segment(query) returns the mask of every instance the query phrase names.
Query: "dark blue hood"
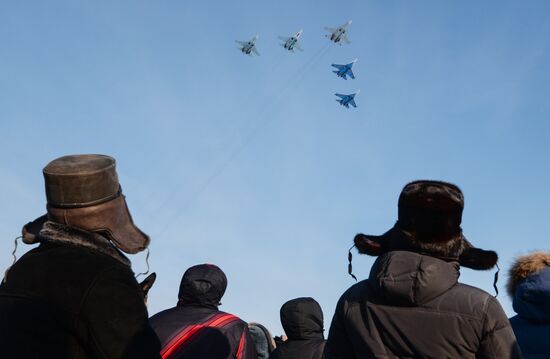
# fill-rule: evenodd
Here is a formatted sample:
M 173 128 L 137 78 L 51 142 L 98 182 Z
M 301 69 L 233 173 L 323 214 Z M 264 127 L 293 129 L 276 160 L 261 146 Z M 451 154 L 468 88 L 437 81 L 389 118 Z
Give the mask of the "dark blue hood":
M 521 317 L 528 320 L 541 323 L 550 323 L 550 267 L 538 273 L 531 275 L 519 283 L 516 289 L 513 301 L 513 309 Z

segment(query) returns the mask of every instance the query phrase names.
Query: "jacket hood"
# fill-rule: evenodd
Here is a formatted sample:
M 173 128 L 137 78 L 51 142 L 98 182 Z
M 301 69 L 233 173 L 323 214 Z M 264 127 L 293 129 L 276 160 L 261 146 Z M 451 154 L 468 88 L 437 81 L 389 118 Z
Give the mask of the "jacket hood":
M 516 288 L 513 300 L 513 307 L 514 311 L 524 318 L 533 321 L 543 323 L 550 323 L 550 267 L 531 275 L 519 283 Z
M 519 283 L 528 277 L 550 267 L 550 252 L 544 251 L 536 251 L 517 258 L 513 264 L 509 271 L 509 279 L 507 285 L 508 294 L 514 299 L 516 288 Z
M 288 301 L 281 307 L 280 314 L 282 326 L 286 334 L 289 339 L 306 339 L 323 338 L 323 314 L 320 305 L 313 298 L 307 297 L 302 298 L 298 298 Z
M 227 278 L 223 271 L 217 266 L 210 264 L 201 264 L 189 268 L 183 275 L 180 285 L 178 297 L 178 305 L 193 305 L 213 308 L 217 309 L 224 294 L 227 286 Z
M 459 266 L 457 262 L 448 262 L 429 256 L 407 251 L 396 251 L 386 253 L 378 258 L 372 267 L 368 281 L 370 286 L 374 290 L 379 301 L 385 304 L 400 306 L 416 306 L 428 302 L 457 284 L 459 273 Z

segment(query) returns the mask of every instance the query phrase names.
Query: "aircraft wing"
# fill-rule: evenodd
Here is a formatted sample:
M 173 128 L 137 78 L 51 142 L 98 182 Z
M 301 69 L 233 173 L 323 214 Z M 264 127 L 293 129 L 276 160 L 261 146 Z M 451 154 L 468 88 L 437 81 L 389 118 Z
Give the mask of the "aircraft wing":
M 346 95 L 336 93 L 335 95 L 341 98 L 342 99 L 346 98 L 348 96 Z
M 294 46 L 296 48 L 300 51 L 302 52 L 304 51 L 301 47 L 297 41 Z
M 349 105 L 350 103 L 355 109 L 357 106 L 355 102 L 354 99 L 352 99 L 349 101 Z
M 286 42 L 287 41 L 291 38 L 288 37 L 280 36 L 277 36 L 279 39 Z
M 350 44 L 350 42 L 346 34 L 344 33 L 341 38 L 348 44 Z
M 235 41 L 235 42 L 242 46 L 244 46 L 248 43 L 247 42 L 236 40 Z
M 355 79 L 355 77 L 351 69 L 349 69 L 347 73 L 347 75 L 348 75 L 353 79 Z
M 329 32 L 334 33 L 338 30 L 335 28 L 325 27 L 324 29 Z
M 260 54 L 257 50 L 255 46 L 254 45 L 251 49 L 253 53 L 254 52 L 257 56 L 260 56 Z
M 339 70 L 340 70 L 346 66 L 344 65 L 332 64 L 330 65 L 338 69 Z

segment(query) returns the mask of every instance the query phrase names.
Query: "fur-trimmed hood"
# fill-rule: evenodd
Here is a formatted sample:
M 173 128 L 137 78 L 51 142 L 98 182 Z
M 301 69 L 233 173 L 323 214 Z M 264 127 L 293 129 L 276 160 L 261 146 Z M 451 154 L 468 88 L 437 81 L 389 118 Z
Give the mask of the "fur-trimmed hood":
M 509 271 L 509 279 L 507 285 L 508 294 L 513 298 L 519 283 L 531 275 L 538 273 L 545 269 L 550 269 L 550 251 L 537 251 L 517 258 Z
M 550 325 L 550 252 L 535 252 L 526 256 L 520 257 L 512 267 L 510 271 L 510 279 L 508 285 L 508 291 L 513 297 L 513 308 L 520 318 L 535 323 Z

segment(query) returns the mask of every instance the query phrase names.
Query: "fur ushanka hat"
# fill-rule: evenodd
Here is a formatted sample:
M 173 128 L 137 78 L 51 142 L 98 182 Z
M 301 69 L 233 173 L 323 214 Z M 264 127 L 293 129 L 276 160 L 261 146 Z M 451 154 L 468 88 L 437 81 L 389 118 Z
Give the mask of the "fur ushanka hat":
M 354 239 L 354 244 L 360 253 L 374 256 L 378 256 L 390 251 L 401 250 L 411 251 L 432 256 L 447 261 L 456 261 L 462 266 L 477 270 L 487 270 L 493 268 L 497 263 L 498 257 L 496 252 L 474 247 L 464 236 L 460 227 L 464 203 L 464 196 L 460 189 L 455 185 L 446 182 L 426 180 L 418 180 L 408 184 L 403 188 L 398 201 L 398 219 L 395 225 L 388 231 L 380 236 L 357 234 Z M 351 251 L 349 257 L 350 262 L 348 270 L 351 275 Z
M 550 269 L 550 251 L 537 251 L 526 255 L 518 257 L 512 266 L 509 271 L 509 277 L 507 285 L 508 294 L 513 298 L 517 287 L 521 281 L 532 275 L 536 274 L 546 269 Z

